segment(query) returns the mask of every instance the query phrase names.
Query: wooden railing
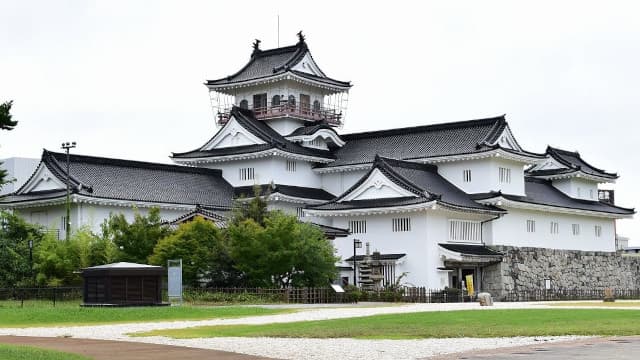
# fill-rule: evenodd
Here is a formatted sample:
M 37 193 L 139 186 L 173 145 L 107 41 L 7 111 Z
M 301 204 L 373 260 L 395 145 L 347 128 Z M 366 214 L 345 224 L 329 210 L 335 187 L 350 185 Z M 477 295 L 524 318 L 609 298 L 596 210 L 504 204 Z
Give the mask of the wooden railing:
M 342 114 L 335 109 L 324 107 L 315 107 L 311 104 L 299 103 L 293 103 L 289 104 L 285 101 L 281 101 L 280 103 L 272 105 L 270 103 L 265 106 L 252 108 L 256 118 L 262 120 L 286 116 L 299 118 L 312 121 L 323 121 L 331 125 L 337 126 L 341 125 Z M 230 119 L 230 108 L 218 113 L 218 125 L 224 125 Z

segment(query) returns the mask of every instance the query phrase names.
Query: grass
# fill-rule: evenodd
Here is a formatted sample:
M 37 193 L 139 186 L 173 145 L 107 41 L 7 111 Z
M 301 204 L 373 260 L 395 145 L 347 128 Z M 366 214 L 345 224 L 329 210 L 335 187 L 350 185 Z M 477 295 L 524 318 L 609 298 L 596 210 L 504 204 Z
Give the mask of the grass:
M 220 318 L 232 318 L 249 316 L 268 315 L 293 311 L 285 309 L 269 309 L 258 307 L 221 306 L 196 306 L 148 307 L 104 308 L 86 308 L 80 307 L 78 302 L 58 302 L 54 308 L 50 303 L 27 302 L 22 309 L 19 302 L 0 302 L 0 327 L 8 327 L 12 328 L 46 326 L 111 324 L 116 323 L 163 321 L 170 320 L 196 320 Z
M 0 344 L 0 359 L 5 360 L 88 360 L 90 358 L 79 355 L 56 351 L 24 346 L 17 346 Z
M 427 312 L 403 314 L 395 314 L 331 320 L 259 325 L 239 325 L 196 327 L 183 329 L 161 330 L 132 334 L 136 336 L 166 336 L 176 338 L 227 337 L 344 338 L 383 339 L 410 339 L 433 338 L 541 336 L 578 335 L 640 335 L 640 311 L 587 309 L 516 309 L 510 310 Z
M 565 307 L 565 306 L 574 307 L 600 307 L 611 308 L 611 307 L 615 308 L 636 307 L 640 307 L 640 301 L 618 301 L 614 302 L 592 301 L 586 302 L 566 302 L 552 303 L 548 305 L 552 306 Z

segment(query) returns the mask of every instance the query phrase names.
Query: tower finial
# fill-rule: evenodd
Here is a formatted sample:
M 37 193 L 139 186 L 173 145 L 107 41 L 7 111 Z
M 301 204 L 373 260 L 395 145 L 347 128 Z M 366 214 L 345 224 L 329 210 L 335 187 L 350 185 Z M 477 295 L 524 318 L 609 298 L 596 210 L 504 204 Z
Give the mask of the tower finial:
M 302 30 L 300 30 L 297 34 L 297 35 L 299 39 L 299 43 L 303 43 L 305 41 L 305 37 L 302 32 Z

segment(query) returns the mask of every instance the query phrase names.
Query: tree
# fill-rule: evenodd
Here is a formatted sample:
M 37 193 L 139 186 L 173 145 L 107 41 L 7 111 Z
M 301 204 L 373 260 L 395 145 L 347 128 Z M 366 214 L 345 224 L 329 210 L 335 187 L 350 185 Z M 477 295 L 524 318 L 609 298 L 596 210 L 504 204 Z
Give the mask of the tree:
M 245 198 L 240 198 L 235 202 L 231 218 L 231 223 L 236 224 L 236 225 L 245 220 L 251 219 L 262 226 L 264 225 L 264 220 L 268 212 L 267 209 L 267 203 L 266 198 L 268 193 L 262 195 L 260 185 L 254 185 L 254 196 L 249 201 Z
M 12 120 L 12 116 L 10 113 L 11 108 L 13 104 L 13 101 L 7 101 L 7 102 L 0 104 L 0 129 L 5 130 L 12 130 L 16 126 L 18 122 Z
M 55 237 L 47 235 L 43 240 L 34 253 L 35 270 L 37 271 L 37 275 L 36 280 L 39 285 L 56 286 L 67 285 L 76 285 L 81 283 L 81 279 L 79 275 L 80 270 L 87 267 L 104 264 L 105 255 L 101 253 L 102 249 L 95 244 L 101 244 L 104 240 L 91 232 L 89 228 L 84 227 L 77 230 L 67 240 L 59 240 Z
M 109 218 L 103 223 L 102 227 L 103 237 L 112 241 L 118 249 L 118 257 L 120 261 L 140 263 L 146 263 L 159 240 L 167 236 L 171 233 L 171 229 L 163 223 L 160 217 L 160 212 L 158 208 L 151 208 L 147 216 L 144 216 L 137 212 L 134 215 L 134 220 L 131 224 L 127 221 L 123 214 L 111 214 Z
M 231 256 L 235 263 L 237 268 L 243 272 L 251 285 L 260 286 L 298 287 L 303 286 L 321 286 L 325 285 L 336 276 L 334 249 L 320 229 L 310 224 L 299 222 L 295 216 L 287 215 L 279 211 L 268 212 L 264 220 L 264 227 L 252 219 L 246 219 L 236 224 L 232 223 L 229 227 L 228 232 L 231 248 Z
M 13 121 L 10 112 L 13 102 L 14 101 L 9 101 L 4 103 L 0 104 L 0 129 L 5 130 L 12 130 L 17 125 L 17 121 Z M 4 169 L 0 169 L 0 189 L 5 184 L 9 182 L 7 180 L 8 172 Z M 0 165 L 2 164 L 0 161 Z
M 32 283 L 33 276 L 32 263 L 30 257 L 29 241 L 34 249 L 38 247 L 43 238 L 43 234 L 40 228 L 27 223 L 19 217 L 9 212 L 1 211 L 0 216 L 0 287 L 13 287 Z
M 182 259 L 183 265 L 183 282 L 196 287 L 204 281 L 211 286 L 224 286 L 237 285 L 239 278 L 241 274 L 233 267 L 228 251 L 226 240 L 223 233 L 215 224 L 200 217 L 196 217 L 192 221 L 181 224 L 175 232 L 159 241 L 149 259 L 151 264 L 165 266 L 168 259 Z

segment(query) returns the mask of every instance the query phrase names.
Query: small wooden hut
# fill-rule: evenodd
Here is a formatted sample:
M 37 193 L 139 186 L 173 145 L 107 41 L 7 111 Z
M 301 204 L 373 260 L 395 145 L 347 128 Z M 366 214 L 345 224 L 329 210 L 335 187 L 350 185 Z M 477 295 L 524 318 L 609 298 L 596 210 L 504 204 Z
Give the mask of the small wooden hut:
M 165 272 L 163 267 L 141 264 L 121 262 L 91 267 L 83 269 L 82 276 L 84 281 L 83 302 L 82 306 L 140 306 L 167 305 L 162 300 L 162 279 Z

